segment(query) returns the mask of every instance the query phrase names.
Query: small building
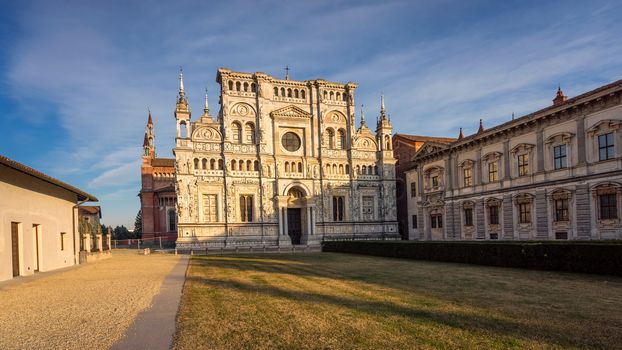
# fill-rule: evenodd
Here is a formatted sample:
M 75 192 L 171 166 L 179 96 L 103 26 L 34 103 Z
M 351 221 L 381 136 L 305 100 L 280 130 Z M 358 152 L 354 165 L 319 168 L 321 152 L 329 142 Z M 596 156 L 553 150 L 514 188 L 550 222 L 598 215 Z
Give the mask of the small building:
M 392 139 L 394 155 L 397 161 L 395 168 L 396 174 L 396 190 L 397 212 L 398 228 L 402 239 L 408 239 L 408 200 L 406 175 L 406 171 L 411 169 L 413 164 L 412 159 L 418 150 L 426 143 L 433 143 L 448 144 L 457 140 L 454 138 L 425 136 L 396 133 Z
M 8 280 L 14 277 L 31 275 L 35 273 L 71 266 L 79 263 L 80 241 L 78 227 L 78 206 L 86 201 L 99 201 L 96 197 L 79 189 L 15 161 L 0 155 L 0 281 Z

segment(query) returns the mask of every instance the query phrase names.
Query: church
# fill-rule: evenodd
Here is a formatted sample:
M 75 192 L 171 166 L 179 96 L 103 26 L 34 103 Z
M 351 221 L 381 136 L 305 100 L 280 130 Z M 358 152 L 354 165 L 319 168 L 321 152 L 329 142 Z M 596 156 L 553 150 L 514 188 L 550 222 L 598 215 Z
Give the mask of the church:
M 175 107 L 176 135 L 173 185 L 176 198 L 173 207 L 176 217 L 177 248 L 192 247 L 319 245 L 323 240 L 399 239 L 396 212 L 395 185 L 395 162 L 392 147 L 392 127 L 382 99 L 374 131 L 368 127 L 361 107 L 359 124 L 355 120 L 355 83 L 336 83 L 320 79 L 300 81 L 276 78 L 261 72 L 251 73 L 235 72 L 221 67 L 216 75 L 220 88 L 220 109 L 216 115 L 211 115 L 206 94 L 202 116 L 192 120 L 181 72 L 179 91 Z M 146 134 L 144 164 L 155 154 L 153 141 Z M 165 226 L 171 226 L 172 218 L 164 218 Z

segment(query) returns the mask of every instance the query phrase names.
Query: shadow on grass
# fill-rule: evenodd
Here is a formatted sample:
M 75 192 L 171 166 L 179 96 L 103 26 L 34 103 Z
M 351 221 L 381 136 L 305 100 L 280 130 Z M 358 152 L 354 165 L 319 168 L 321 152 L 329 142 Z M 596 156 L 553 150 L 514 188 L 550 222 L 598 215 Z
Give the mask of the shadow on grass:
M 565 335 L 568 331 L 554 326 L 546 326 L 541 323 L 536 325 L 529 324 L 530 318 L 523 322 L 518 322 L 496 317 L 438 310 L 428 310 L 414 306 L 403 306 L 388 302 L 304 291 L 289 290 L 266 283 L 251 283 L 198 276 L 191 273 L 186 280 L 217 288 L 223 288 L 245 293 L 259 293 L 269 297 L 284 298 L 292 301 L 306 303 L 315 303 L 348 308 L 374 316 L 388 317 L 398 316 L 416 320 L 432 322 L 442 325 L 472 332 L 483 332 L 493 335 L 497 334 L 519 339 L 541 341 L 557 344 L 561 346 L 577 346 L 580 340 L 582 346 L 592 346 L 601 347 L 606 345 L 595 339 L 573 339 Z M 368 282 L 369 279 L 346 275 L 320 269 L 314 270 L 313 262 L 303 268 L 299 265 L 288 266 L 280 262 L 261 262 L 256 259 L 246 262 L 244 257 L 232 258 L 197 258 L 192 261 L 193 265 L 200 267 L 231 269 L 254 272 L 288 274 L 294 277 L 306 276 L 339 279 L 349 279 Z M 382 284 L 395 287 L 392 283 L 386 282 Z M 487 310 L 473 306 L 478 311 Z M 410 292 L 404 288 L 404 293 Z

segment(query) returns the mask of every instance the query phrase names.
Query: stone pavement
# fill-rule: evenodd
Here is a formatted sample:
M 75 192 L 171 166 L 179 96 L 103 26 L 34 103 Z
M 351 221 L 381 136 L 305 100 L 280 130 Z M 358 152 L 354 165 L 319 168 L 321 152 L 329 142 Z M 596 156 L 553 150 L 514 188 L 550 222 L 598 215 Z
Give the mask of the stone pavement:
M 170 349 L 172 345 L 172 341 L 175 330 L 176 318 L 181 298 L 182 291 L 185 280 L 185 275 L 189 260 L 189 256 L 182 256 L 181 259 L 165 279 L 159 293 L 154 298 L 152 302 L 152 306 L 140 313 L 126 332 L 125 336 L 115 343 L 112 349 L 117 350 L 144 349 L 156 350 L 159 349 Z

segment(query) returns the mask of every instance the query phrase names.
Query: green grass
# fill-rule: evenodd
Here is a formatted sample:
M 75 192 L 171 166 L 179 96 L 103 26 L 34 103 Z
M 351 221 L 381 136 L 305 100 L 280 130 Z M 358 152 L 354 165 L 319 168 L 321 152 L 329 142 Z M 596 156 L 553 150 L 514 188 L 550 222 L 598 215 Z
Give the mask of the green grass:
M 262 255 L 193 257 L 190 263 L 180 309 L 174 346 L 178 349 L 335 349 L 516 348 L 622 348 L 622 279 L 613 277 L 537 271 L 394 259 L 331 253 L 285 255 L 267 254 Z

